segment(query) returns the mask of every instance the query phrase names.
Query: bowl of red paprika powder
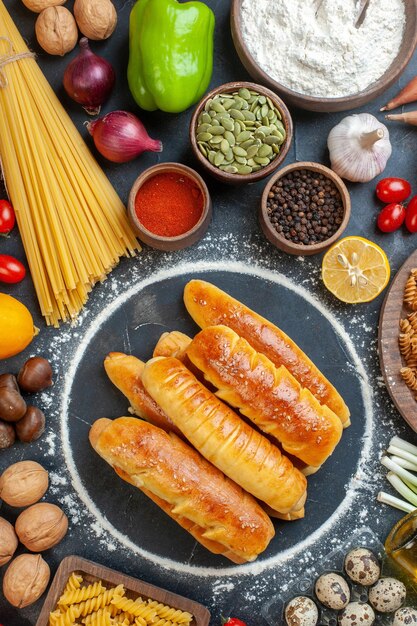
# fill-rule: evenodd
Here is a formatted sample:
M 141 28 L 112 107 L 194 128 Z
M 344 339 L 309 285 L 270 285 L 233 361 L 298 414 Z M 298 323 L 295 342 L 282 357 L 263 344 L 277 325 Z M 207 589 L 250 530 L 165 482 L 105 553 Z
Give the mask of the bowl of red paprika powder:
M 146 169 L 136 180 L 130 192 L 128 203 L 128 211 L 129 217 L 141 241 L 154 248 L 165 251 L 174 251 L 190 246 L 199 240 L 206 232 L 211 219 L 212 209 L 211 199 L 206 184 L 199 174 L 192 169 L 180 163 L 167 162 L 159 164 Z

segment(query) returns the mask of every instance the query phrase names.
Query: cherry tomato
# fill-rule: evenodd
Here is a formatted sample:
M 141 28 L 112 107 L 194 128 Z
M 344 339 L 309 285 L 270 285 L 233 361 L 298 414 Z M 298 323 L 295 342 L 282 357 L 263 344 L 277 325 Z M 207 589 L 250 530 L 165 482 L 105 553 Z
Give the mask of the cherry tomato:
M 13 228 L 15 224 L 15 214 L 11 204 L 6 200 L 0 199 L 0 234 L 8 234 Z
M 405 223 L 407 229 L 412 233 L 417 232 L 417 196 L 413 196 L 408 204 L 406 212 Z
M 401 204 L 392 203 L 385 206 L 381 211 L 378 216 L 377 220 L 377 224 L 380 230 L 387 233 L 392 232 L 398 229 L 403 223 L 406 218 L 406 211 L 403 205 Z
M 405 180 L 400 178 L 391 177 L 385 178 L 379 181 L 376 188 L 376 194 L 378 199 L 386 203 L 398 203 L 403 201 L 409 197 L 411 193 L 411 185 Z
M 223 621 L 224 626 L 246 626 L 246 623 L 239 619 L 235 617 L 229 617 L 228 619 L 224 620 Z
M 0 282 L 9 283 L 11 284 L 20 282 L 25 276 L 26 272 L 25 268 L 22 263 L 13 257 L 8 255 L 0 254 Z

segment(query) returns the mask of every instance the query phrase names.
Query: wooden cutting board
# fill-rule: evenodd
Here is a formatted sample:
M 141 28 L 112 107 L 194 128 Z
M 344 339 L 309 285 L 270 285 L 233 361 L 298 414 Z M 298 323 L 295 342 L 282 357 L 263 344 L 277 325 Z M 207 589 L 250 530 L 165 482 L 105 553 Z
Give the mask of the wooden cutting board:
M 412 268 L 417 267 L 417 250 L 415 250 L 405 262 L 396 275 L 388 291 L 381 309 L 378 337 L 378 347 L 381 370 L 389 393 L 396 407 L 402 416 L 412 429 L 417 432 L 417 403 L 416 399 L 417 393 L 412 391 L 407 387 L 400 374 L 400 369 L 406 365 L 400 353 L 398 340 L 399 336 L 399 321 L 410 313 L 410 309 L 405 307 L 403 302 L 404 288 Z

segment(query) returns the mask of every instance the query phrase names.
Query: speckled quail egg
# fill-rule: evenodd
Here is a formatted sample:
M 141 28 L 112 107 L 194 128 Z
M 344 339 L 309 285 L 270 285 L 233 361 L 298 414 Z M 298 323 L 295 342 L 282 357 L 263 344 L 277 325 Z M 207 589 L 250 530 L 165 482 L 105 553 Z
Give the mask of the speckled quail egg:
M 288 626 L 316 626 L 318 619 L 318 609 L 316 604 L 311 598 L 304 596 L 295 596 L 287 605 L 285 609 L 285 621 Z
M 323 605 L 331 609 L 337 610 L 341 610 L 349 603 L 350 597 L 350 591 L 349 586 L 343 577 L 335 573 L 331 572 L 331 573 L 322 574 L 317 580 L 315 584 L 315 592 L 318 599 Z
M 366 603 L 356 602 L 350 602 L 338 616 L 338 622 L 339 626 L 371 626 L 375 619 L 375 615 L 374 611 L 370 605 Z
M 417 609 L 410 607 L 404 607 L 397 610 L 394 615 L 392 626 L 413 626 L 417 625 Z
M 369 591 L 368 599 L 375 610 L 384 613 L 393 612 L 400 608 L 404 601 L 406 596 L 406 589 L 404 584 L 395 578 L 387 577 L 385 578 L 380 578 Z
M 345 557 L 344 566 L 346 573 L 351 580 L 365 586 L 373 585 L 378 579 L 380 575 L 380 565 L 378 560 L 371 550 L 360 547 L 351 550 Z

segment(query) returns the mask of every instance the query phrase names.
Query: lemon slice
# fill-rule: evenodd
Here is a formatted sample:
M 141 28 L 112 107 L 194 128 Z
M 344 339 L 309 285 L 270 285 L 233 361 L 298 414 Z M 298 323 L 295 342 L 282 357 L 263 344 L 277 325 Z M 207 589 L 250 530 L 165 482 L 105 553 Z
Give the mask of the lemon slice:
M 338 241 L 325 254 L 322 264 L 322 278 L 326 287 L 340 300 L 347 303 L 361 303 L 371 301 L 381 293 L 388 283 L 390 275 L 390 268 L 388 259 L 384 251 L 377 245 L 371 241 L 357 236 L 350 236 Z

